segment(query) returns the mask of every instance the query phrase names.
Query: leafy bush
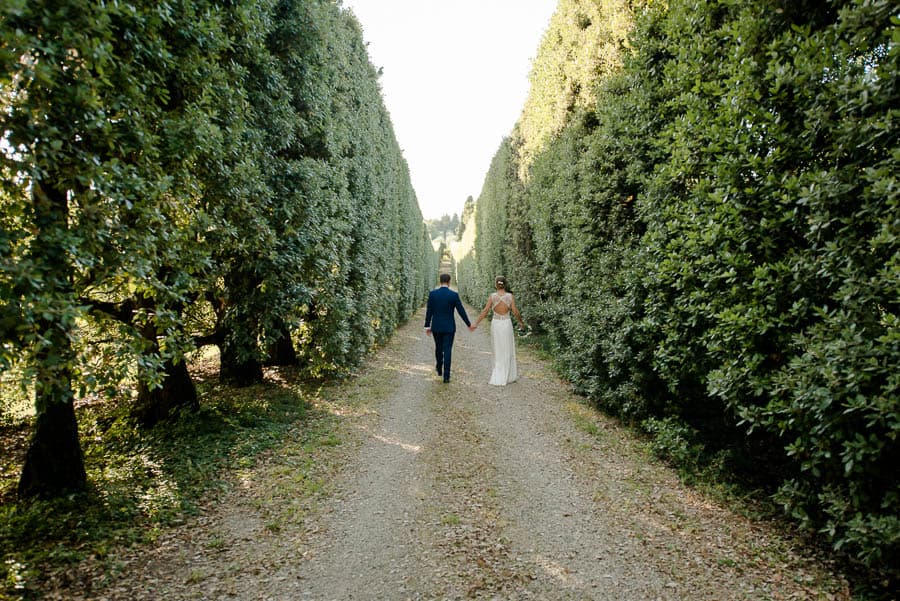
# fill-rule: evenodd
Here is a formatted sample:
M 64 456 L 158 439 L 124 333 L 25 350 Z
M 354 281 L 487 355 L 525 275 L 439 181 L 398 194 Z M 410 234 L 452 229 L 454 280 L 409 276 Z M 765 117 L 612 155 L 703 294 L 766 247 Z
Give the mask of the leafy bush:
M 107 393 L 126 382 L 135 389 L 130 413 L 146 426 L 199 405 L 184 356 L 199 345 L 219 346 L 221 378 L 244 385 L 262 381 L 262 362 L 298 362 L 317 375 L 345 372 L 421 305 L 436 276 L 437 263 L 378 84 L 378 73 L 369 61 L 359 23 L 334 0 L 298 0 L 99 3 L 65 1 L 4 3 L 0 17 L 0 350 L 4 389 L 12 376 L 33 387 L 36 411 L 35 434 L 19 484 L 22 496 L 58 495 L 87 487 L 74 409 L 75 398 Z M 98 367 L 98 347 L 110 359 Z
M 650 418 L 641 423 L 643 430 L 652 436 L 651 447 L 654 454 L 679 468 L 684 475 L 698 472 L 701 468 L 701 461 L 704 455 L 705 447 L 698 432 L 675 418 L 667 417 L 662 419 Z
M 585 56 L 556 50 L 581 32 L 555 32 L 535 62 L 532 86 L 541 100 L 528 104 L 510 145 L 517 150 L 520 192 L 509 169 L 492 169 L 476 206 L 477 224 L 505 224 L 478 229 L 469 271 L 483 276 L 505 265 L 523 265 L 528 281 L 521 305 L 536 328 L 547 332 L 560 368 L 573 385 L 605 410 L 642 423 L 657 437 L 657 449 L 685 465 L 709 456 L 776 494 L 788 512 L 859 564 L 898 578 L 900 487 L 897 476 L 900 429 L 898 298 L 900 244 L 897 239 L 900 60 L 895 9 L 889 0 L 810 2 L 723 2 L 705 1 L 626 4 L 637 17 L 621 71 L 597 69 L 589 92 L 595 102 L 586 106 L 563 75 Z M 563 105 L 565 117 L 529 139 L 537 116 Z M 559 14 L 579 10 L 574 2 L 561 5 Z M 494 162 L 510 162 L 504 145 Z
M 722 415 L 770 438 L 793 468 L 787 472 L 779 497 L 790 513 L 825 534 L 833 544 L 868 566 L 896 566 L 900 530 L 896 530 L 900 496 L 895 468 L 900 406 L 893 366 L 900 358 L 896 341 L 898 239 L 890 231 L 898 195 L 889 183 L 897 166 L 897 130 L 886 118 L 898 101 L 896 48 L 890 51 L 889 3 L 846 3 L 794 11 L 771 11 L 762 19 L 755 8 L 673 4 L 665 17 L 672 57 L 665 65 L 663 87 L 673 91 L 668 107 L 680 116 L 663 130 L 672 155 L 648 180 L 649 194 L 640 211 L 647 225 L 644 259 L 650 270 L 648 314 L 664 337 L 654 352 L 658 371 L 671 385 L 706 386 L 707 392 L 677 398 L 678 413 L 695 414 L 698 403 L 720 402 Z

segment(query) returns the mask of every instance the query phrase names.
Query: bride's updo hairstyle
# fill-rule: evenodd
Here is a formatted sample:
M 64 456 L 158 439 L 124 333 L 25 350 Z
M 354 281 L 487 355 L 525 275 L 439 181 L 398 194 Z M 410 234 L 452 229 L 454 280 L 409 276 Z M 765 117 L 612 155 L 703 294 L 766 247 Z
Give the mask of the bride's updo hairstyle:
M 503 276 L 497 276 L 495 279 L 495 286 L 499 286 L 506 292 L 512 292 L 510 291 L 507 279 Z

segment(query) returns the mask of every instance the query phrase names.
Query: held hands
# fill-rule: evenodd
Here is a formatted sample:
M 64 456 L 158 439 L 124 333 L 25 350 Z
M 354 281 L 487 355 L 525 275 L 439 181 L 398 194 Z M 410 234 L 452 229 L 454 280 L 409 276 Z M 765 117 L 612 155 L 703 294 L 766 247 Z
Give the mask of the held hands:
M 474 332 L 477 328 L 477 324 L 470 324 L 468 328 L 470 332 Z

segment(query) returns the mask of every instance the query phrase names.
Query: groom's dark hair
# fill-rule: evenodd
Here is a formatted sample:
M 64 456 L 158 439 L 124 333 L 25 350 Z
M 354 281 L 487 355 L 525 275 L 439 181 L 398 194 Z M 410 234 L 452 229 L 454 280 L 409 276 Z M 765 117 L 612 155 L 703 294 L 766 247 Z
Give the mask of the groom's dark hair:
M 451 281 L 451 277 L 449 273 L 442 273 L 440 276 L 439 280 L 441 284 L 447 284 Z

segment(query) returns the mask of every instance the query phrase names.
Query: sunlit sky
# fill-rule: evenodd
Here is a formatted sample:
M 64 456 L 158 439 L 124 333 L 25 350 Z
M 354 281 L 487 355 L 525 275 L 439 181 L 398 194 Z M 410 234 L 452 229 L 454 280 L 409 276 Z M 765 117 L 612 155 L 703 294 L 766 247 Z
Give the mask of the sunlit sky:
M 425 219 L 461 212 L 467 196 L 477 198 L 490 162 L 502 140 L 512 129 L 524 104 L 529 85 L 528 78 L 532 61 L 559 0 L 343 0 L 343 6 L 352 10 L 361 23 L 373 66 L 383 69 L 381 87 Z

